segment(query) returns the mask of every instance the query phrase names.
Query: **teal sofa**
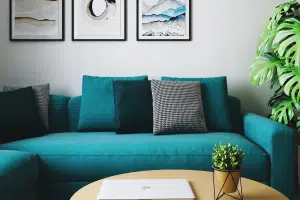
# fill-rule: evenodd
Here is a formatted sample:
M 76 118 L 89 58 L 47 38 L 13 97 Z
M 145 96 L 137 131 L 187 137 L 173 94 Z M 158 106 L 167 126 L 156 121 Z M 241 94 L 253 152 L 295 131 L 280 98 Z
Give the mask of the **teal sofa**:
M 211 171 L 212 167 L 211 155 L 213 145 L 222 142 L 230 142 L 238 145 L 246 150 L 246 156 L 244 162 L 243 176 L 266 184 L 278 190 L 291 199 L 295 191 L 295 155 L 296 149 L 294 132 L 290 129 L 269 119 L 253 114 L 241 115 L 240 102 L 237 98 L 229 97 L 230 101 L 231 117 L 234 124 L 234 131 L 230 133 L 221 132 L 200 134 L 189 134 L 162 136 L 155 136 L 150 133 L 122 135 L 117 135 L 113 132 L 85 133 L 79 133 L 77 130 L 80 108 L 81 97 L 69 98 L 70 97 L 52 95 L 50 99 L 49 116 L 51 133 L 42 137 L 23 140 L 0 145 L 0 199 L 7 200 L 68 200 L 80 188 L 94 181 L 113 175 L 135 171 L 165 169 L 185 169 Z

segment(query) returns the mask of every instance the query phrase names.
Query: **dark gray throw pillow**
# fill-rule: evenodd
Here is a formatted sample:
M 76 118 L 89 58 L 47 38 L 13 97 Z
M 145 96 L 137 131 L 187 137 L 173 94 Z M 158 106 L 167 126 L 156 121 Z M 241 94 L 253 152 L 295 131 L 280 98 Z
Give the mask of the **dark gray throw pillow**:
M 153 100 L 153 130 L 154 134 L 183 133 L 201 133 L 207 131 L 202 103 L 201 92 L 201 87 L 199 82 L 179 82 L 167 81 L 153 80 L 151 83 L 152 94 Z
M 49 84 L 43 84 L 45 85 L 40 85 L 30 86 L 32 87 L 36 103 L 36 106 L 41 122 L 46 130 L 49 130 L 48 113 L 49 100 L 50 86 Z M 5 92 L 14 91 L 22 88 L 26 88 L 28 86 L 3 86 L 3 91 Z

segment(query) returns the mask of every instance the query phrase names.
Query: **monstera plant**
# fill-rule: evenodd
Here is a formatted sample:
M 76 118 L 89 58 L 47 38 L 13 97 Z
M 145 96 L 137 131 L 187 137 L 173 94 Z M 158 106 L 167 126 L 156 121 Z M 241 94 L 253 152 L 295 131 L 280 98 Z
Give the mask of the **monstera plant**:
M 270 118 L 283 124 L 297 128 L 300 133 L 300 0 L 295 0 L 290 2 L 282 4 L 277 7 L 275 13 L 270 18 L 265 26 L 264 32 L 261 37 L 257 51 L 257 56 L 251 67 L 250 78 L 251 76 L 251 82 L 255 85 L 262 85 L 266 83 L 270 83 L 270 89 L 276 89 L 274 94 L 269 101 L 269 106 L 273 107 Z

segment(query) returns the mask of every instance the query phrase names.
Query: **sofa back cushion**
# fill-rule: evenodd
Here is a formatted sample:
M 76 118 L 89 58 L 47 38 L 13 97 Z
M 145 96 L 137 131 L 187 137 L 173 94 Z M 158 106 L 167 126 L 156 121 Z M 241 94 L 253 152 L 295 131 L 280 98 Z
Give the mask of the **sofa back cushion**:
M 70 99 L 71 98 L 63 96 L 55 95 L 51 95 L 49 105 L 49 122 L 51 133 L 64 132 L 78 132 L 78 126 L 80 111 L 81 100 L 81 96 L 74 97 Z M 230 117 L 232 121 L 233 132 L 240 133 L 242 132 L 242 126 L 241 107 L 241 103 L 239 99 L 235 97 L 229 96 Z
M 78 126 L 80 114 L 81 102 L 81 96 L 76 96 L 78 97 L 71 98 L 68 105 L 68 117 L 69 131 L 72 132 L 78 132 Z
M 232 128 L 234 133 L 238 133 L 242 134 L 243 132 L 243 121 L 241 109 L 241 102 L 238 98 L 231 96 L 229 96 L 228 99 L 229 99 L 230 117 L 230 118 L 232 122 Z
M 80 114 L 78 128 L 81 131 L 115 131 L 115 106 L 114 102 L 113 81 L 116 80 L 148 80 L 148 76 L 130 77 L 103 77 L 83 76 L 82 93 L 81 110 Z
M 58 95 L 50 95 L 49 102 L 49 133 L 55 133 L 64 132 L 68 132 L 69 130 L 68 111 L 68 105 L 71 98 L 66 96 Z M 78 123 L 78 122 L 79 121 L 75 122 Z

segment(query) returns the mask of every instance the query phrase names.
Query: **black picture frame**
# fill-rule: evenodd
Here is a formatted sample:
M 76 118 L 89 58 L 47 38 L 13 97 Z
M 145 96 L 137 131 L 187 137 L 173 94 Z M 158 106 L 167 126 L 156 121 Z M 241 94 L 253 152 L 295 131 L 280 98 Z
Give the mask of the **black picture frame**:
M 136 0 L 137 2 L 137 20 L 136 40 L 139 41 L 171 41 L 181 41 L 183 42 L 192 41 L 192 0 L 187 0 L 189 3 L 189 34 L 188 39 L 164 39 L 166 38 L 160 39 L 142 39 L 139 37 L 139 33 L 140 17 L 140 1 L 143 1 L 141 0 Z
M 62 1 L 62 25 L 61 23 L 62 29 L 62 38 L 60 39 L 23 39 L 13 38 L 13 29 L 12 31 L 13 25 L 12 26 L 13 20 L 12 21 L 13 15 L 13 0 L 9 0 L 9 38 L 10 36 L 9 40 L 12 42 L 43 42 L 60 41 L 65 41 L 65 0 L 59 0 Z
M 124 2 L 124 23 L 124 38 L 120 39 L 76 39 L 75 36 L 75 6 L 74 1 L 79 1 L 77 0 L 72 0 L 72 41 L 76 42 L 93 41 L 127 41 L 127 5 L 127 0 L 123 0 Z

